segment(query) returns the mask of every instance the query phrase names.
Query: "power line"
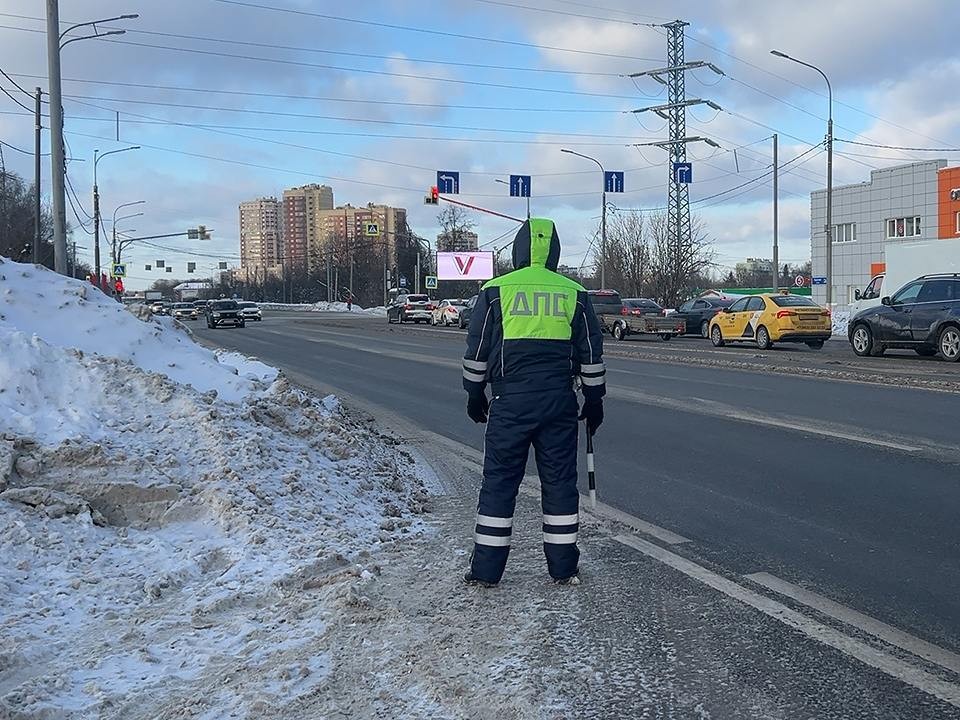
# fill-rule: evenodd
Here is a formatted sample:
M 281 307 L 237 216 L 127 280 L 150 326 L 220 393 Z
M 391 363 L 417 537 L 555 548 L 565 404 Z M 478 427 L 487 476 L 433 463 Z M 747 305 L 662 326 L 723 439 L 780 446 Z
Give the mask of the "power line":
M 635 139 L 634 135 L 615 135 L 591 133 L 582 133 L 547 130 L 533 130 L 509 128 L 466 126 L 432 123 L 411 122 L 388 119 L 374 119 L 358 117 L 350 117 L 264 110 L 256 110 L 154 101 L 111 99 L 112 102 L 212 111 L 262 115 L 355 123 L 364 123 L 378 125 L 391 125 L 406 127 L 493 133 L 543 135 L 585 138 L 604 138 L 628 140 Z M 240 129 L 257 129 L 268 131 L 313 133 L 313 130 L 300 130 L 289 128 L 236 128 Z M 80 101 L 78 98 L 102 100 L 96 97 L 69 95 L 63 95 L 83 105 L 98 106 Z
M 591 114 L 618 114 L 624 112 L 617 108 L 576 108 L 500 106 L 410 102 L 379 99 L 329 97 L 304 95 L 289 95 L 272 93 L 163 85 L 143 83 L 134 83 L 78 78 L 63 78 L 63 82 L 67 82 L 115 87 L 146 89 L 246 97 L 252 97 L 304 101 L 330 102 L 431 109 L 444 109 L 482 111 L 511 112 Z M 46 76 L 17 73 L 12 74 L 17 77 L 46 80 Z
M 29 151 L 24 150 L 2 140 L 0 140 L 0 145 L 11 149 L 19 153 L 33 157 L 35 152 Z
M 23 103 L 16 97 L 12 94 L 5 88 L 0 84 L 0 91 L 5 95 L 11 100 L 22 108 L 28 111 L 32 114 L 34 113 L 34 109 L 29 107 Z
M 561 69 L 521 66 L 499 65 L 419 58 L 403 57 L 337 50 L 331 50 L 313 47 L 294 46 L 226 38 L 175 33 L 129 28 L 122 28 L 126 34 L 141 35 L 208 42 L 290 51 L 342 56 L 391 61 L 398 60 L 405 62 L 480 69 L 500 70 L 514 72 L 536 72 L 559 75 L 610 77 L 617 77 L 618 73 L 567 70 Z M 46 31 L 0 24 L 0 28 L 35 33 L 43 33 Z M 0 13 L 5 16 L 28 20 L 44 21 L 44 18 Z M 120 29 L 104 24 L 103 29 Z
M 470 0 L 470 1 L 489 5 L 506 7 L 518 9 L 526 11 L 545 13 L 584 19 L 589 19 L 623 24 L 632 26 L 636 24 L 632 21 L 614 18 L 606 18 L 598 16 L 559 10 L 551 8 L 540 8 L 527 6 L 517 3 L 507 2 L 504 0 Z M 653 20 L 664 21 L 670 19 L 661 16 L 645 15 L 635 15 L 638 17 L 644 17 Z M 572 5 L 581 5 L 578 3 L 568 3 Z M 604 8 L 593 8 L 595 9 L 604 10 Z
M 332 15 L 267 5 L 239 0 L 214 0 L 214 2 L 230 5 L 310 17 L 333 21 L 357 24 L 367 26 L 453 38 L 543 50 L 647 62 L 656 62 L 660 61 L 655 59 L 583 50 L 516 41 L 499 38 L 494 38 L 409 26 Z
M 948 153 L 955 153 L 960 152 L 960 148 L 952 147 L 939 148 L 931 147 L 919 147 L 899 146 L 850 140 L 849 139 L 835 138 L 835 141 L 860 146 L 910 152 L 925 152 Z

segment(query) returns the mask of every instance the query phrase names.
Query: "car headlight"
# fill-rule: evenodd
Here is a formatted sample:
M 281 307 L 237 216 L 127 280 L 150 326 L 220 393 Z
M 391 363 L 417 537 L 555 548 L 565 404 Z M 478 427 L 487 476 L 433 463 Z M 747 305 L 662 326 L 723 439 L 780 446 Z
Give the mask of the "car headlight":
M 217 318 L 221 316 L 221 313 L 217 312 L 214 312 L 212 313 L 213 317 Z

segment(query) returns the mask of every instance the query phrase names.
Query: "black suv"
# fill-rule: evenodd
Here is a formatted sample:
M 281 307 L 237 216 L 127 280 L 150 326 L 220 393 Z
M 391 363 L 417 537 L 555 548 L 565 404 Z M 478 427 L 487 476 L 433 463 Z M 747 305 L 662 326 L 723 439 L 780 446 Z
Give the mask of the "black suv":
M 939 353 L 945 360 L 955 362 L 960 360 L 960 274 L 941 274 L 924 276 L 907 284 L 891 297 L 883 297 L 881 306 L 865 309 L 849 320 L 848 338 L 856 354 L 860 356 L 880 356 L 886 349 L 895 348 L 914 349 L 920 356 L 933 356 Z
M 245 327 L 245 320 L 241 317 L 239 304 L 233 300 L 218 300 L 210 303 L 207 314 L 207 327 L 212 329 L 224 324 L 228 324 L 238 327 Z

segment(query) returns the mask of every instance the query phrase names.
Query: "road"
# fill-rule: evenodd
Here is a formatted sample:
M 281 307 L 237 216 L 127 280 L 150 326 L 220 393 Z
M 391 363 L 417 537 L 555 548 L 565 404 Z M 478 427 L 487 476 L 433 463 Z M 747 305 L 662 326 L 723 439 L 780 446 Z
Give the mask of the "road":
M 596 442 L 600 495 L 612 507 L 680 536 L 672 551 L 729 576 L 746 577 L 767 587 L 810 590 L 911 636 L 910 642 L 929 642 L 950 653 L 960 652 L 960 454 L 956 439 L 958 394 L 907 387 L 909 377 L 960 390 L 958 367 L 914 357 L 857 359 L 842 342 L 832 341 L 822 355 L 806 349 L 762 354 L 750 348 L 714 349 L 702 340 L 609 344 L 607 417 Z M 479 451 L 483 432 L 465 417 L 460 365 L 464 333 L 453 330 L 389 326 L 380 318 L 277 313 L 241 330 L 194 328 L 201 339 L 256 356 L 320 387 L 330 388 L 409 419 L 409 423 Z M 858 371 L 869 382 L 853 382 Z

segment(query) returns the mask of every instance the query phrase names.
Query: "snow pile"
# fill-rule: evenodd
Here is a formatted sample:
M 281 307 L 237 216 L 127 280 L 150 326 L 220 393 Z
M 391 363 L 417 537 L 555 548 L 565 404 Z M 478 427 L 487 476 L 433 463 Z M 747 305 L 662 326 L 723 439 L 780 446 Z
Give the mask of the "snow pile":
M 310 304 L 262 303 L 258 303 L 259 307 L 264 310 L 281 311 L 331 312 L 342 313 L 349 312 L 386 317 L 386 308 L 381 306 L 364 309 L 354 303 L 349 310 L 345 302 L 328 302 L 324 301 Z
M 216 390 L 219 396 L 229 401 L 238 401 L 246 395 L 262 388 L 248 377 L 239 377 L 236 369 L 218 361 L 214 353 L 198 345 L 168 317 L 151 317 L 147 314 L 136 315 L 86 282 L 61 276 L 45 268 L 0 258 L 0 348 L 12 342 L 21 345 L 24 341 L 11 339 L 12 332 L 40 337 L 47 344 L 129 361 L 145 370 L 162 373 L 176 382 L 191 385 L 202 392 Z M 11 377 L 9 373 L 24 369 L 10 366 L 16 359 L 0 357 L 0 379 Z M 124 389 L 109 383 L 99 386 L 102 396 L 111 400 Z M 4 397 L 0 394 L 0 413 L 4 410 Z M 7 383 L 0 382 L 0 387 L 16 387 Z
M 847 337 L 848 325 L 850 314 L 848 311 L 834 311 L 832 315 L 832 334 L 835 336 Z
M 376 571 L 369 553 L 420 534 L 427 495 L 414 461 L 340 406 L 335 398 L 317 399 L 293 387 L 272 368 L 234 353 L 214 354 L 199 347 L 168 320 L 143 322 L 90 286 L 4 259 L 0 270 L 0 565 L 0 717 L 45 718 L 266 717 L 322 687 L 332 662 L 324 632 L 342 608 L 358 602 L 356 581 Z

